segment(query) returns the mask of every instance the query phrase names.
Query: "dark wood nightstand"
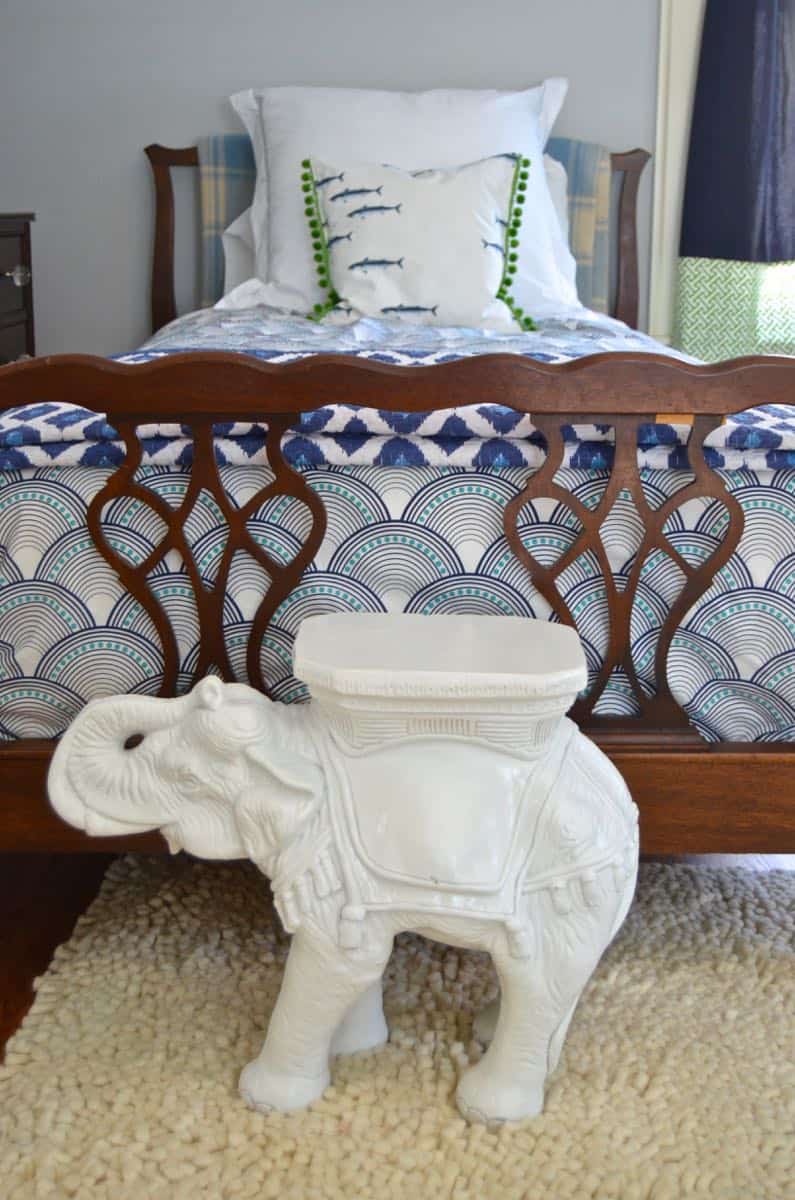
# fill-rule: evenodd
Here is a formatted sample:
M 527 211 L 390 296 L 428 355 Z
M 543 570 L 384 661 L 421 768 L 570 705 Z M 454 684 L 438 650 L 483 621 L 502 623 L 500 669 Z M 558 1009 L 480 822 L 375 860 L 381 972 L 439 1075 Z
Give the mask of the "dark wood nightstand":
M 0 364 L 35 355 L 33 296 L 31 268 L 30 225 L 36 214 L 28 213 L 0 214 Z

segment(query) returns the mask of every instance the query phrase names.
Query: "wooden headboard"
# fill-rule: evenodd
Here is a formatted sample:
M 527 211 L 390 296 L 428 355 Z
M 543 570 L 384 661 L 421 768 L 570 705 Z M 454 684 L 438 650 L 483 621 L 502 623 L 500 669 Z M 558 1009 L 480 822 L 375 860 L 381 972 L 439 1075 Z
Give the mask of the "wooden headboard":
M 174 246 L 175 212 L 171 167 L 199 167 L 198 147 L 173 148 L 151 143 L 145 150 L 153 172 L 156 204 L 151 290 L 152 330 L 156 331 L 176 317 L 174 268 Z M 639 300 L 637 230 L 637 194 L 641 175 L 651 155 L 645 150 L 638 148 L 610 155 L 613 177 L 618 179 L 618 203 L 614 237 L 610 241 L 615 246 L 616 290 L 611 315 L 633 327 L 637 327 Z

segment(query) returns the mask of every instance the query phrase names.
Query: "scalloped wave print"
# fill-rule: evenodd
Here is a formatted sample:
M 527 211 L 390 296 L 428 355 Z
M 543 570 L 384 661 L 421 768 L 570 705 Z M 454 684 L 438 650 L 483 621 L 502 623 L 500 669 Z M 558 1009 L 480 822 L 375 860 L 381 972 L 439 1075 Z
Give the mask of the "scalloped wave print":
M 526 482 L 527 471 L 368 467 L 307 469 L 307 481 L 327 504 L 328 529 L 314 563 L 275 614 L 261 645 L 260 664 L 274 697 L 289 702 L 306 699 L 306 688 L 292 676 L 292 643 L 300 623 L 309 615 L 333 611 L 503 614 L 549 618 L 551 609 L 510 551 L 501 528 L 504 508 Z M 86 506 L 109 476 L 106 469 L 49 467 L 0 474 L 0 739 L 57 735 L 89 699 L 116 691 L 156 692 L 162 679 L 163 653 L 150 617 L 98 555 L 86 530 Z M 674 637 L 669 660 L 669 684 L 705 739 L 795 740 L 795 471 L 723 473 L 747 517 L 738 551 L 720 572 L 701 601 L 687 614 Z M 643 688 L 650 690 L 658 631 L 682 577 L 672 559 L 661 550 L 652 555 L 641 574 L 632 618 L 633 658 Z M 200 651 L 198 621 L 189 576 L 178 554 L 170 553 L 151 573 L 152 590 L 176 631 L 181 691 L 189 688 Z M 578 621 L 592 679 L 599 670 L 607 640 L 605 594 L 594 556 L 578 557 L 561 578 L 561 590 Z M 244 552 L 232 560 L 223 608 L 224 636 L 233 671 L 245 681 L 246 642 L 257 603 L 268 584 L 266 572 Z M 555 501 L 536 500 L 523 506 L 517 531 L 528 551 L 548 566 L 570 548 L 580 527 L 569 508 Z M 145 560 L 162 536 L 159 519 L 136 498 L 121 497 L 106 508 L 103 530 L 116 551 L 134 565 Z M 306 525 L 306 506 L 290 498 L 273 497 L 248 522 L 253 537 L 279 562 L 294 558 Z M 723 517 L 719 505 L 687 503 L 674 513 L 665 528 L 670 543 L 688 562 L 703 563 L 720 543 Z M 211 587 L 226 540 L 223 519 L 212 497 L 202 495 L 185 528 L 205 586 Z M 620 503 L 602 529 L 619 588 L 632 570 L 637 530 Z M 224 467 L 222 478 L 233 503 L 241 506 L 271 478 L 265 467 Z M 186 472 L 143 467 L 138 479 L 173 507 L 185 496 Z M 604 488 L 605 474 L 574 469 L 561 471 L 558 481 L 591 509 Z M 616 670 L 596 711 L 630 716 L 636 706 L 627 678 Z M 684 473 L 647 471 L 644 478 L 657 505 L 688 480 Z

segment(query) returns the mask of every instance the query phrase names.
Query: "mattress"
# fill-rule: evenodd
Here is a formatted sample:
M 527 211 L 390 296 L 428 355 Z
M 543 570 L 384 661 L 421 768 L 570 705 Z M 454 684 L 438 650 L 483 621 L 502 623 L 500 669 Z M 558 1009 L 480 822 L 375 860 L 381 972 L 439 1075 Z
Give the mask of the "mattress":
M 275 697 L 294 702 L 307 694 L 292 674 L 292 640 L 304 616 L 331 611 L 475 612 L 549 617 L 551 612 L 505 544 L 501 512 L 543 460 L 543 444 L 528 418 L 494 401 L 429 415 L 383 413 L 374 394 L 372 407 L 338 405 L 300 416 L 284 441 L 285 456 L 323 499 L 330 515 L 324 541 L 298 586 L 275 613 L 260 652 L 264 676 Z M 155 692 L 162 676 L 162 654 L 152 623 L 93 547 L 85 524 L 86 507 L 124 454 L 115 431 L 101 415 L 42 401 L 0 415 L 0 739 L 57 736 L 87 700 L 113 691 Z M 764 406 L 732 418 L 711 436 L 706 456 L 745 510 L 746 526 L 739 548 L 677 630 L 669 658 L 669 681 L 699 732 L 708 740 L 795 740 L 795 408 Z M 260 309 L 234 313 L 206 310 L 179 319 L 123 361 L 140 362 L 182 350 L 235 349 L 276 363 L 317 352 L 342 352 L 411 367 L 497 350 L 557 362 L 604 350 L 663 350 L 650 339 L 595 314 L 544 322 L 538 333 L 510 336 L 417 327 L 395 328 L 368 321 L 337 331 Z M 656 635 L 682 579 L 670 558 L 656 553 L 644 565 L 632 623 L 633 662 L 644 685 L 651 688 Z M 262 425 L 232 421 L 216 429 L 216 452 L 224 487 L 238 505 L 269 480 Z M 597 561 L 586 553 L 561 576 L 561 590 L 577 620 L 593 678 L 607 645 L 607 603 Z M 188 487 L 192 445 L 185 427 L 162 424 L 140 429 L 146 454 L 138 477 L 176 508 Z M 188 687 L 198 652 L 198 626 L 189 581 L 179 556 L 171 552 L 152 572 L 152 586 L 178 635 L 181 689 Z M 585 424 L 566 430 L 567 456 L 560 482 L 590 507 L 598 502 L 612 463 L 611 430 Z M 649 424 L 640 431 L 638 452 L 646 494 L 661 500 L 687 483 L 686 428 Z M 245 646 L 253 615 L 268 584 L 263 570 L 246 555 L 235 556 L 224 607 L 224 634 L 236 676 L 245 680 Z M 710 499 L 681 505 L 665 532 L 687 561 L 701 561 L 721 542 L 726 510 Z M 525 505 L 518 528 L 525 545 L 542 560 L 552 561 L 569 546 L 580 528 L 569 509 L 550 500 Z M 136 499 L 118 498 L 102 514 L 107 538 L 132 562 L 142 562 L 161 537 L 158 518 Z M 297 501 L 277 496 L 262 506 L 249 525 L 257 541 L 281 562 L 293 558 L 308 527 L 307 510 Z M 211 497 L 202 494 L 185 527 L 204 580 L 211 585 L 224 542 L 224 523 Z M 602 530 L 618 585 L 633 566 L 640 525 L 629 496 L 622 495 Z M 627 678 L 615 671 L 596 711 L 631 715 L 635 704 Z

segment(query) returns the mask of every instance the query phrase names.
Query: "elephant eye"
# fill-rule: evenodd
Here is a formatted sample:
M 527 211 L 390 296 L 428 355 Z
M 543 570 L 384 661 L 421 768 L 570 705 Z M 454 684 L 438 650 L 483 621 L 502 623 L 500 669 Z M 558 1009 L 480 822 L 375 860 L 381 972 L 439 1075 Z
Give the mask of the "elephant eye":
M 124 748 L 126 751 L 133 750 L 142 743 L 144 739 L 144 735 L 140 733 L 132 734 L 124 741 Z

